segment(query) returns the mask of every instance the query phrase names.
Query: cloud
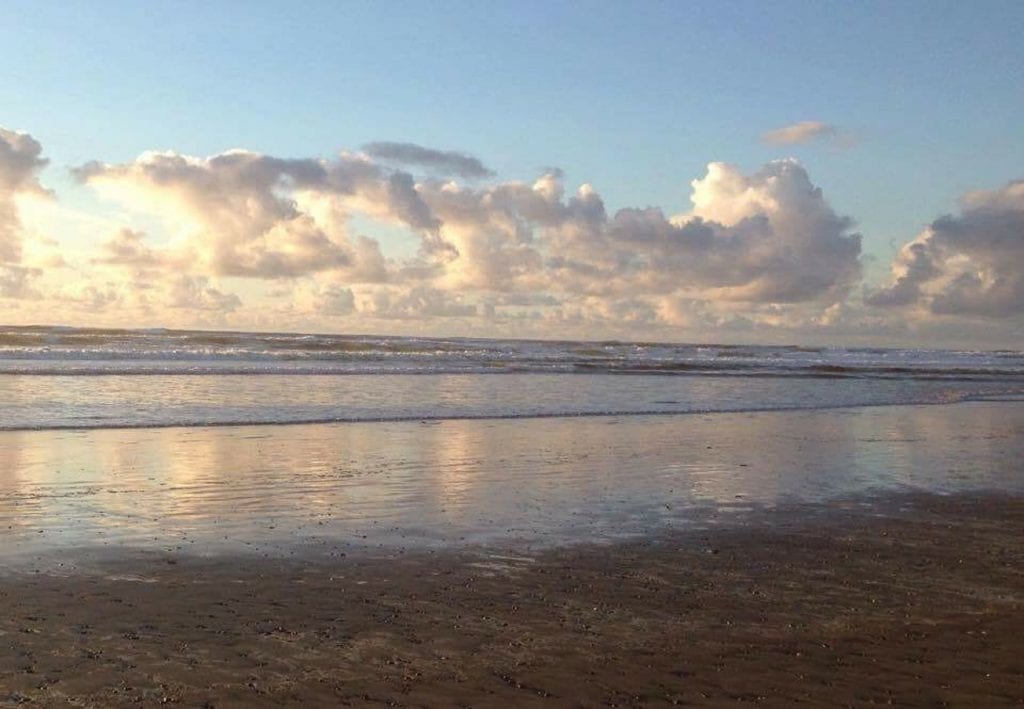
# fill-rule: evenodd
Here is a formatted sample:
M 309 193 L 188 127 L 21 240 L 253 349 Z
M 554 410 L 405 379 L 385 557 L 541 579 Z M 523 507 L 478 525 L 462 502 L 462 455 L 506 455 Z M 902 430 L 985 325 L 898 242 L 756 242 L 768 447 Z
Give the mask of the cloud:
M 173 152 L 148 152 L 119 165 L 92 161 L 72 171 L 79 180 L 126 207 L 116 219 L 58 203 L 38 179 L 47 162 L 41 144 L 30 135 L 0 128 L 0 297 L 11 303 L 10 318 L 37 322 L 59 311 L 91 323 L 203 325 L 270 328 L 340 327 L 379 332 L 456 332 L 526 336 L 675 338 L 723 335 L 764 340 L 793 337 L 980 339 L 1013 343 L 1024 324 L 1024 181 L 966 195 L 957 213 L 940 217 L 899 251 L 885 287 L 863 286 L 861 239 L 851 219 L 836 212 L 802 165 L 792 160 L 773 161 L 752 172 L 715 161 L 691 184 L 691 209 L 677 215 L 646 205 L 611 208 L 593 185 L 567 186 L 561 170 L 545 170 L 535 180 L 501 180 L 472 156 L 402 143 L 378 143 L 328 158 L 284 158 L 236 149 L 202 158 Z M 842 139 L 839 130 L 825 124 L 807 121 L 765 135 L 775 143 Z
M 491 177 L 495 174 L 484 165 L 479 159 L 461 152 L 436 150 L 411 143 L 395 142 L 373 142 L 362 147 L 369 156 L 385 161 L 408 165 L 414 165 L 427 168 L 439 174 L 452 175 L 470 179 Z
M 693 182 L 693 212 L 669 217 L 656 208 L 624 208 L 609 216 L 601 196 L 588 184 L 567 197 L 559 173 L 546 173 L 532 183 L 509 181 L 474 187 L 438 180 L 417 181 L 411 176 L 344 153 L 334 161 L 281 159 L 243 151 L 231 151 L 203 159 L 170 153 L 148 153 L 124 165 L 87 164 L 75 172 L 83 181 L 152 207 L 191 226 L 176 251 L 149 248 L 140 233 L 129 230 L 104 243 L 96 262 L 144 270 L 172 262 L 178 271 L 192 258 L 191 272 L 212 277 L 295 278 L 331 271 L 347 282 L 396 282 L 455 291 L 569 293 L 623 296 L 677 294 L 728 301 L 793 303 L 841 297 L 860 276 L 860 240 L 849 219 L 836 215 L 799 163 L 776 161 L 750 176 L 722 162 L 709 164 L 707 176 Z M 420 235 L 419 256 L 398 261 L 385 259 L 376 240 L 348 235 L 348 221 L 354 213 L 392 220 Z
M 321 285 L 313 282 L 308 282 L 296 289 L 293 294 L 294 305 L 299 312 L 312 315 L 323 315 L 335 317 L 352 315 L 355 311 L 355 296 L 351 288 L 342 285 L 330 283 Z
M 433 231 L 439 228 L 440 222 L 434 217 L 429 208 L 423 201 L 416 187 L 414 180 L 410 174 L 398 172 L 391 175 L 387 178 L 387 193 L 392 213 L 408 225 L 414 228 L 429 231 Z
M 211 285 L 206 277 L 200 276 L 188 276 L 184 275 L 173 281 L 169 289 L 167 305 L 172 308 L 181 308 L 195 310 L 205 310 L 223 312 L 231 312 L 241 307 L 242 303 L 239 297 L 232 293 L 226 293 Z
M 758 302 L 795 302 L 826 298 L 832 300 L 845 294 L 861 276 L 861 236 L 853 231 L 853 220 L 836 214 L 800 164 L 792 160 L 770 162 L 759 172 L 746 176 L 733 166 L 712 162 L 704 179 L 694 181 L 692 219 L 674 222 L 677 227 L 715 230 L 715 240 L 702 256 L 707 263 L 692 276 L 696 279 L 708 281 L 725 299 Z
M 387 319 L 420 320 L 429 318 L 472 317 L 478 313 L 475 304 L 465 302 L 462 295 L 427 286 L 418 286 L 407 290 L 385 289 L 378 288 L 367 295 L 360 307 L 361 311 L 372 317 Z
M 712 162 L 705 177 L 693 182 L 694 211 L 670 218 L 657 208 L 623 208 L 610 217 L 599 194 L 587 184 L 566 200 L 561 182 L 553 175 L 544 175 L 533 184 L 503 183 L 476 190 L 447 184 L 424 186 L 423 198 L 442 222 L 441 233 L 459 255 L 446 266 L 444 279 L 450 287 L 510 291 L 544 291 L 577 294 L 628 296 L 676 293 L 727 301 L 792 303 L 840 297 L 860 278 L 860 236 L 851 230 L 852 221 L 835 213 L 798 163 L 781 160 L 748 177 L 730 165 Z
M 42 270 L 35 268 L 27 268 L 15 265 L 0 265 L 0 297 L 12 299 L 37 299 L 42 296 L 35 286 L 33 282 L 42 275 Z
M 449 287 L 501 291 L 544 286 L 543 256 L 535 239 L 535 229 L 556 225 L 565 220 L 564 207 L 559 200 L 560 195 L 546 191 L 547 177 L 543 177 L 533 185 L 517 182 L 500 183 L 479 189 L 464 187 L 451 183 L 426 183 L 422 190 L 423 199 L 444 225 L 439 232 L 448 248 L 442 278 Z
M 835 140 L 840 134 L 833 125 L 818 121 L 802 121 L 765 132 L 761 137 L 763 142 L 773 145 L 790 145 L 807 143 L 818 140 Z
M 801 165 L 791 160 L 772 162 L 752 174 L 723 163 L 710 163 L 706 174 L 692 183 L 693 209 L 673 216 L 652 207 L 627 207 L 610 212 L 598 191 L 588 183 L 568 192 L 561 171 L 547 171 L 531 182 L 515 180 L 465 184 L 452 179 L 422 178 L 377 162 L 368 154 L 341 153 L 334 159 L 284 159 L 239 149 L 203 158 L 170 152 L 150 152 L 123 164 L 88 163 L 73 171 L 81 181 L 134 210 L 159 216 L 170 228 L 158 247 L 140 230 L 127 226 L 99 243 L 90 264 L 124 280 L 124 298 L 150 309 L 163 305 L 177 309 L 246 313 L 249 309 L 229 289 L 233 279 L 259 279 L 273 283 L 276 296 L 290 295 L 286 311 L 303 317 L 326 316 L 385 322 L 434 318 L 531 320 L 557 329 L 567 322 L 642 328 L 670 327 L 685 323 L 735 323 L 746 317 L 775 322 L 798 316 L 804 320 L 844 299 L 861 277 L 861 243 L 850 219 L 837 214 Z M 404 252 L 385 254 L 378 240 L 351 230 L 380 221 L 400 227 L 411 239 Z
M 915 239 L 903 247 L 894 260 L 892 282 L 886 288 L 870 292 L 865 302 L 878 307 L 915 308 L 939 315 L 980 316 L 990 318 L 1005 318 L 1024 314 L 1024 181 L 1017 181 L 996 190 L 970 193 L 963 198 L 960 214 L 942 216 L 934 221 Z
M 166 263 L 168 257 L 147 245 L 145 241 L 145 233 L 127 228 L 122 228 L 106 241 L 101 244 L 101 254 L 92 259 L 93 263 L 125 267 L 136 272 L 144 272 L 150 269 L 162 267 Z
M 380 259 L 367 252 L 367 243 L 355 244 L 348 237 L 343 219 L 336 218 L 348 203 L 372 205 L 377 213 L 417 230 L 437 227 L 418 197 L 412 178 L 404 173 L 389 173 L 363 159 L 344 155 L 333 161 L 310 159 L 283 159 L 237 150 L 202 159 L 170 152 L 149 152 L 130 163 L 115 165 L 92 162 L 73 170 L 75 177 L 126 203 L 162 214 L 167 220 L 178 223 L 188 234 L 181 250 L 190 254 L 201 272 L 211 275 L 269 279 L 296 277 L 323 271 L 347 270 L 353 278 L 361 278 L 360 267 L 367 265 L 379 272 Z M 304 205 L 319 198 L 320 203 L 315 210 Z
M 99 313 L 113 306 L 123 306 L 125 302 L 124 294 L 121 288 L 109 283 L 100 283 L 98 284 L 77 284 L 73 287 L 62 290 L 55 298 L 60 301 L 63 307 L 71 306 L 83 309 L 90 313 Z
M 42 153 L 42 145 L 30 135 L 0 127 L 0 263 L 19 263 L 21 258 L 22 226 L 14 196 L 23 193 L 50 194 L 38 183 L 38 174 L 48 164 L 48 160 L 41 157 Z

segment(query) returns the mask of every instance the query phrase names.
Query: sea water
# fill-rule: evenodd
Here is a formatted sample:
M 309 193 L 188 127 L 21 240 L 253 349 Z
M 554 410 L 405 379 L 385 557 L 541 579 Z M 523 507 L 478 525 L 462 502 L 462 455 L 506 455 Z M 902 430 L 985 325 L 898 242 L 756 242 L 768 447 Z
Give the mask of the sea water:
M 181 426 L 576 416 L 613 416 L 834 408 L 1024 398 L 1024 351 L 962 351 L 918 349 L 828 348 L 615 342 L 532 341 L 152 330 L 92 330 L 46 327 L 0 327 L 0 430 Z

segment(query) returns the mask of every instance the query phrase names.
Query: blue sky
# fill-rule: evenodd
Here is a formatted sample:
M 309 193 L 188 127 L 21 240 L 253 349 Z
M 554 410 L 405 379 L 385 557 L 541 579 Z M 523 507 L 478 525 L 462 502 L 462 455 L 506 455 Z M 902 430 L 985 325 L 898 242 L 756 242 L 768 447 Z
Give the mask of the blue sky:
M 531 180 L 549 165 L 564 169 L 567 188 L 589 181 L 610 207 L 658 205 L 671 214 L 689 210 L 690 180 L 701 177 L 709 161 L 727 161 L 750 173 L 775 157 L 797 157 L 838 213 L 855 218 L 872 274 L 884 274 L 896 250 L 969 190 L 994 189 L 1024 175 L 1024 4 L 1017 2 L 540 3 L 368 3 L 154 2 L 51 3 L 7 1 L 0 29 L 0 125 L 29 132 L 41 143 L 52 164 L 39 178 L 69 204 L 90 205 L 95 198 L 69 180 L 63 168 L 96 159 L 121 164 L 152 148 L 202 156 L 237 147 L 279 156 L 326 156 L 376 140 L 402 141 L 476 154 L 502 178 Z M 852 145 L 767 145 L 758 139 L 765 131 L 805 119 L 834 125 Z

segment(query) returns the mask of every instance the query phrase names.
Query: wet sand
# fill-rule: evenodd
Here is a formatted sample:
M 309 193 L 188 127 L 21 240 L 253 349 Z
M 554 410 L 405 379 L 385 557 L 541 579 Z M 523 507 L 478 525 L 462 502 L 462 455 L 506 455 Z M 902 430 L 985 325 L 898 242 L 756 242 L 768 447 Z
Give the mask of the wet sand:
M 997 706 L 1024 702 L 1024 408 L 1018 401 L 968 404 L 658 417 L 83 431 L 24 431 L 0 433 L 0 705 L 65 706 L 210 705 L 574 706 L 765 703 Z
M 1024 495 L 1024 405 L 1020 402 L 978 402 L 952 405 L 861 408 L 835 410 L 561 419 L 324 424 L 287 426 L 0 432 L 0 574 L 15 557 L 91 546 L 281 556 L 315 547 L 348 552 L 358 546 L 405 549 L 480 544 L 554 546 L 571 542 L 613 541 L 667 527 L 685 528 L 729 521 L 753 510 L 800 502 L 818 503 L 852 496 L 911 490 L 953 493 L 984 489 Z
M 526 556 L 482 547 L 351 553 L 342 557 L 311 553 L 290 559 L 233 555 L 206 558 L 153 549 L 94 557 L 69 574 L 28 566 L 0 577 L 0 704 L 127 706 L 178 703 L 185 706 L 338 705 L 439 706 L 642 706 L 758 702 L 781 707 L 804 700 L 820 705 L 884 704 L 982 706 L 1019 705 L 1024 699 L 1024 497 L 965 493 L 951 496 L 893 494 L 868 505 L 825 503 L 753 513 L 742 525 L 667 531 L 609 544 L 555 547 Z

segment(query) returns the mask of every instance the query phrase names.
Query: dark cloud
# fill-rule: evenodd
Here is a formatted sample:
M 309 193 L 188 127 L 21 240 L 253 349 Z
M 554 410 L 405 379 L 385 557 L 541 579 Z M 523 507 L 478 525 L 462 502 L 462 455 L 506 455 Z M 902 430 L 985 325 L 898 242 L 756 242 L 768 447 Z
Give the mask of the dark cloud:
M 434 216 L 417 191 L 413 177 L 407 173 L 397 172 L 388 177 L 387 190 L 392 210 L 400 219 L 413 228 L 431 231 L 437 230 L 440 226 L 440 222 Z
M 364 146 L 363 150 L 370 156 L 380 160 L 407 165 L 416 165 L 443 174 L 453 175 L 465 178 L 487 178 L 495 174 L 478 159 L 465 153 L 450 151 L 444 151 L 428 148 L 411 143 L 395 142 L 373 142 Z
M 894 278 L 889 287 L 868 294 L 866 303 L 881 307 L 923 307 L 935 314 L 1006 318 L 1024 313 L 1024 181 L 1011 183 L 998 190 L 970 194 L 965 198 L 960 214 L 939 217 L 916 239 L 902 248 L 893 265 Z
M 14 199 L 15 195 L 26 192 L 48 193 L 38 182 L 38 173 L 48 164 L 48 160 L 41 157 L 42 145 L 29 134 L 12 131 L 0 126 L 0 263 L 18 263 L 21 258 L 22 227 Z

